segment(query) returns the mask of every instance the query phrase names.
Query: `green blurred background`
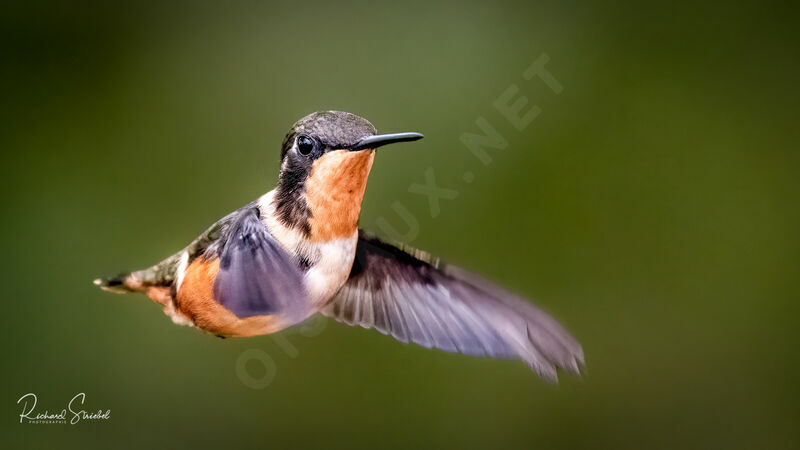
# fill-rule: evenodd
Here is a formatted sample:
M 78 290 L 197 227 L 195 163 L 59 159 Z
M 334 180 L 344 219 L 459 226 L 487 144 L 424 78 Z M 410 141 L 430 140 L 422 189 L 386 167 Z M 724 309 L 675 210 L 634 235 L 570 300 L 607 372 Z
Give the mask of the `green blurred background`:
M 5 448 L 602 448 L 619 449 L 798 448 L 798 278 L 800 263 L 797 103 L 799 71 L 797 16 L 789 4 L 760 2 L 542 2 L 444 3 L 406 1 L 395 4 L 284 2 L 202 3 L 180 2 L 6 4 L 0 13 L 2 107 L 3 319 L 1 433 Z M 426 139 L 378 154 L 365 199 L 361 225 L 375 229 L 381 216 L 401 230 L 404 224 L 390 206 L 399 201 L 419 220 L 413 244 L 496 280 L 532 298 L 564 322 L 584 344 L 589 373 L 581 380 L 565 376 L 557 387 L 540 381 L 520 362 L 476 359 L 403 345 L 374 332 L 325 321 L 321 333 L 285 332 L 283 344 L 270 337 L 222 340 L 173 324 L 144 296 L 112 296 L 91 286 L 95 276 L 146 266 L 180 248 L 213 221 L 271 188 L 276 180 L 281 138 L 296 119 L 320 108 L 345 110 L 364 116 L 385 132 L 419 130 Z M 38 394 L 41 409 L 59 410 L 77 392 L 87 393 L 87 409 L 112 409 L 110 421 L 74 425 L 19 425 L 17 399 L 28 391 Z M 458 140 L 463 132 L 477 132 L 476 119 L 484 116 L 510 143 L 485 167 Z M 543 112 L 521 133 L 508 124 L 491 103 L 512 84 Z M 270 386 L 252 390 L 237 376 L 236 363 L 247 349 L 262 349 L 275 364 Z M 458 190 L 458 198 L 441 202 L 441 214 L 431 218 L 426 197 L 407 191 L 432 166 L 439 185 Z M 538 79 L 524 80 L 521 73 L 543 52 L 550 56 L 548 67 L 565 89 L 557 96 Z M 244 367 L 255 378 L 271 375 L 253 360 Z

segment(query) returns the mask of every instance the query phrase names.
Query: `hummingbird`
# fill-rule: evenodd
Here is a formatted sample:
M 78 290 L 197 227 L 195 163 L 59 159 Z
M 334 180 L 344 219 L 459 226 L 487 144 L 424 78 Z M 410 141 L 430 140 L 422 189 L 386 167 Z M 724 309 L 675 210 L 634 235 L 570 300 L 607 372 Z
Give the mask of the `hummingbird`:
M 373 329 L 403 342 L 467 355 L 522 360 L 543 379 L 556 382 L 558 369 L 579 375 L 585 362 L 581 345 L 556 320 L 528 301 L 476 275 L 405 245 L 386 242 L 358 227 L 360 208 L 376 151 L 386 145 L 419 140 L 424 135 L 414 132 L 379 134 L 367 119 L 343 111 L 320 111 L 297 120 L 283 139 L 279 177 L 275 188 L 216 222 L 180 251 L 149 268 L 93 281 L 102 289 L 117 293 L 140 292 L 152 299 L 175 324 L 192 326 L 219 337 L 245 337 L 271 334 L 299 324 L 317 312 L 349 325 Z

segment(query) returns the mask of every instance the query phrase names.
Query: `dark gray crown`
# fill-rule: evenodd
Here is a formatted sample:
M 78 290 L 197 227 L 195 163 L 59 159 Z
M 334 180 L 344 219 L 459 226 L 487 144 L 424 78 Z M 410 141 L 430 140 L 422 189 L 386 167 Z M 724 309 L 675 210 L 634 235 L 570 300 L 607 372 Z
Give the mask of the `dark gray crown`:
M 281 157 L 282 159 L 291 147 L 295 136 L 302 133 L 317 138 L 330 149 L 343 148 L 351 148 L 363 138 L 376 134 L 376 129 L 368 120 L 351 113 L 339 111 L 319 111 L 308 115 L 297 121 L 286 136 L 283 143 Z

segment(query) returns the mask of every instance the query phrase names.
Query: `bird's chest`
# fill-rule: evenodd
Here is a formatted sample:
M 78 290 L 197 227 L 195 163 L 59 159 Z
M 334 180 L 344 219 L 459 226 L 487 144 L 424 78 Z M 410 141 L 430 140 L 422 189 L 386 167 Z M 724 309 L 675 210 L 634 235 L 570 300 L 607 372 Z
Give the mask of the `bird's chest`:
M 353 264 L 358 236 L 357 230 L 351 237 L 339 238 L 324 242 L 305 243 L 297 248 L 297 253 L 309 262 L 305 275 L 306 289 L 311 301 L 319 307 L 325 306 L 347 280 Z
M 273 205 L 274 190 L 263 196 L 259 201 L 264 216 L 262 221 L 285 249 L 296 257 L 305 273 L 304 278 L 306 290 L 312 303 L 319 307 L 325 306 L 348 279 L 355 256 L 356 247 L 358 239 L 358 230 L 354 224 L 345 234 L 341 229 L 338 237 L 325 239 L 314 238 L 304 235 L 301 230 L 284 226 L 278 218 Z

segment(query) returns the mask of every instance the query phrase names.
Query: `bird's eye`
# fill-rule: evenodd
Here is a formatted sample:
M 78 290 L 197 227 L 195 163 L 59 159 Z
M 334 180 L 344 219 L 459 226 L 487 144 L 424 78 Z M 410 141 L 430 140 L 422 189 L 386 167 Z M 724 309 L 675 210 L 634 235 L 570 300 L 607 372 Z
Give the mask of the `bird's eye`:
M 312 151 L 314 147 L 314 141 L 309 137 L 304 135 L 300 135 L 297 140 L 297 148 L 300 154 L 304 155 L 309 155 Z

